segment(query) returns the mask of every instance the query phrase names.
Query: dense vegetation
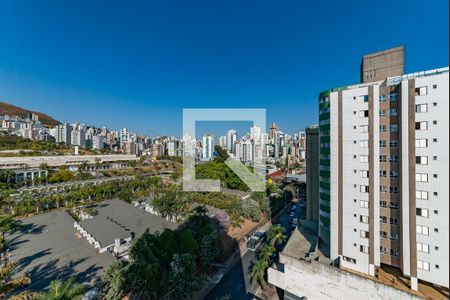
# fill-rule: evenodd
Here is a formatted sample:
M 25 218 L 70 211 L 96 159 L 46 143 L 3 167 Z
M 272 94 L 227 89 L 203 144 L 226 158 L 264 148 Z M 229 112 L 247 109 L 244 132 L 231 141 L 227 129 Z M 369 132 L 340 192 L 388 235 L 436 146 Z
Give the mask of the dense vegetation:
M 0 150 L 10 150 L 23 149 L 37 151 L 52 151 L 56 149 L 65 149 L 69 147 L 61 145 L 56 144 L 52 141 L 43 141 L 33 140 L 25 138 L 19 136 L 9 135 L 0 135 Z M 33 155 L 33 152 L 26 152 L 26 155 Z
M 135 299 L 192 299 L 201 287 L 204 279 L 212 270 L 215 260 L 220 253 L 220 245 L 218 241 L 218 226 L 207 216 L 205 207 L 198 206 L 189 218 L 179 229 L 174 231 L 166 229 L 164 232 L 152 234 L 147 232 L 141 237 L 135 240 L 130 251 L 130 262 L 119 262 L 114 264 L 108 269 L 103 277 L 103 290 L 105 299 L 122 299 L 126 294 Z

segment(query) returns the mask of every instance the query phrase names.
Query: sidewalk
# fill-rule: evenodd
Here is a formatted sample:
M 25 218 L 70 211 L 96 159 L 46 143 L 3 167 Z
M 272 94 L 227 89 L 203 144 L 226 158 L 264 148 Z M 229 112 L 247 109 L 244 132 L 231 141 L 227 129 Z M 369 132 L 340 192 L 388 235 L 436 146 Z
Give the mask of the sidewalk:
M 224 264 L 224 268 L 220 269 L 209 278 L 216 278 L 222 273 L 224 277 L 230 269 L 238 262 L 240 261 L 241 257 L 245 255 L 248 250 L 246 243 L 242 242 L 239 245 L 239 249 L 236 249 L 227 259 Z M 203 287 L 198 293 L 195 299 L 198 300 L 204 299 L 208 294 L 216 285 L 220 283 L 220 281 L 216 283 L 209 281 L 207 278 L 205 284 Z M 269 221 L 251 231 L 253 232 L 258 231 L 262 231 L 266 232 L 272 226 L 272 222 Z M 274 216 L 273 215 L 272 220 L 276 220 L 284 213 L 285 209 L 289 208 L 292 204 L 290 203 Z

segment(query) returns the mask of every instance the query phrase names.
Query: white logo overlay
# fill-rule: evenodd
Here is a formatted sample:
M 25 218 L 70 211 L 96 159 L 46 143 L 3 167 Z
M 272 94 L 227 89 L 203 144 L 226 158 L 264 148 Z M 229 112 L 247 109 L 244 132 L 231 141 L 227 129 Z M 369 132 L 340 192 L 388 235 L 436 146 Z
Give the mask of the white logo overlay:
M 195 179 L 195 173 L 196 151 L 197 143 L 195 130 L 197 121 L 252 121 L 254 128 L 260 130 L 254 130 L 251 137 L 253 142 L 253 156 L 251 165 L 253 172 L 230 152 L 225 162 L 228 167 L 248 186 L 250 190 L 256 192 L 266 190 L 266 180 L 265 149 L 266 111 L 265 109 L 183 109 L 183 142 L 184 146 L 183 157 L 183 191 L 219 192 L 221 187 L 220 180 L 208 179 Z

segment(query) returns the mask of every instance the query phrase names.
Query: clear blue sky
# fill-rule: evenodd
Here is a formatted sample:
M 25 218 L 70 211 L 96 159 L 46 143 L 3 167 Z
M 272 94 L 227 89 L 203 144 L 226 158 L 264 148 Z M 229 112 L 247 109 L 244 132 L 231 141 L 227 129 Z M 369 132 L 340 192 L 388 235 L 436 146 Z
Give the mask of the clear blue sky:
M 197 0 L 133 1 L 0 1 L 0 100 L 31 109 L 46 112 L 62 122 L 80 121 L 89 125 L 104 126 L 114 129 L 126 127 L 137 132 L 151 135 L 164 134 L 181 135 L 182 108 L 267 108 L 267 122 L 277 121 L 284 131 L 293 133 L 302 129 L 308 124 L 317 122 L 317 94 L 330 87 L 358 82 L 361 55 L 403 44 L 406 48 L 406 72 L 448 66 L 449 40 L 448 0 L 424 1 L 288 1 Z

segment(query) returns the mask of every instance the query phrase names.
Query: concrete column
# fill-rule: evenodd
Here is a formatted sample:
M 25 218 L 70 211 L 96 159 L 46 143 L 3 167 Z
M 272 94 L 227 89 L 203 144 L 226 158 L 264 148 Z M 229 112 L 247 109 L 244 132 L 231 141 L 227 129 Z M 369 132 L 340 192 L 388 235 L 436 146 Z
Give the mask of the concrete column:
M 418 288 L 418 281 L 417 277 L 412 277 L 410 278 L 411 282 L 411 288 L 412 290 L 416 290 L 417 292 Z

